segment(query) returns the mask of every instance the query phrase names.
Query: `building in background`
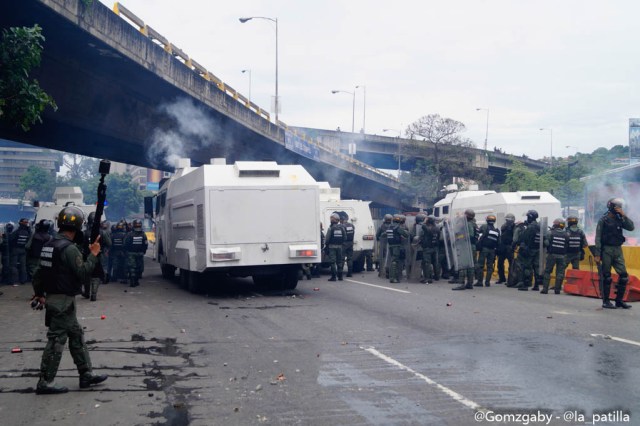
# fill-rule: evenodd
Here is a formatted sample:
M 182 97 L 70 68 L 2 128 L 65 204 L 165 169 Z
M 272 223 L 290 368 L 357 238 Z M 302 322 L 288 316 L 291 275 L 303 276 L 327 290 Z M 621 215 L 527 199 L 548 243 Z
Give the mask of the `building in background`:
M 61 152 L 19 143 L 7 140 L 0 139 L 0 198 L 21 199 L 24 197 L 24 192 L 20 190 L 20 179 L 30 166 L 37 166 L 46 170 L 51 173 L 52 179 L 55 179 L 63 163 L 63 155 Z
M 629 156 L 630 164 L 634 164 L 640 162 L 640 118 L 629 118 Z

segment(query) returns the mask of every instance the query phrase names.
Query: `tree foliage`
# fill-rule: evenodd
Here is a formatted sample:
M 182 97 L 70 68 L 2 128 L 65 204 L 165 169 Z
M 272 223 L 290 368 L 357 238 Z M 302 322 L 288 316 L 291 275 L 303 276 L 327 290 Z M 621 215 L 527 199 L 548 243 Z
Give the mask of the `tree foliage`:
M 114 220 L 128 216 L 139 211 L 142 205 L 142 196 L 137 186 L 133 181 L 131 174 L 112 174 L 107 176 L 106 181 L 107 186 L 108 214 L 109 220 Z M 97 195 L 97 184 L 95 191 Z
M 42 29 L 37 24 L 32 27 L 13 27 L 2 30 L 2 37 L 0 41 L 0 119 L 13 125 L 19 125 L 24 131 L 28 131 L 36 122 L 42 122 L 41 115 L 45 108 L 50 105 L 56 111 L 57 107 L 53 98 L 41 89 L 37 80 L 28 78 L 30 71 L 39 65 L 43 48 L 44 37 L 41 33 Z
M 36 199 L 40 200 L 49 201 L 53 200 L 53 195 L 56 185 L 56 179 L 49 171 L 37 166 L 30 166 L 25 173 L 20 178 L 20 190 L 25 192 L 28 191 L 33 191 L 36 195 Z
M 422 117 L 407 127 L 406 132 L 409 138 L 400 147 L 402 157 L 415 159 L 415 167 L 404 181 L 408 195 L 419 201 L 426 202 L 437 198 L 444 183 L 452 182 L 454 177 L 462 177 L 488 183 L 488 175 L 474 165 L 475 159 L 474 151 L 470 150 L 474 145 L 471 140 L 461 135 L 466 129 L 463 123 L 450 118 L 445 118 L 435 113 Z
M 70 179 L 88 179 L 94 176 L 99 168 L 99 160 L 95 158 L 74 154 L 65 154 L 63 157 L 63 163 L 68 169 L 66 177 Z

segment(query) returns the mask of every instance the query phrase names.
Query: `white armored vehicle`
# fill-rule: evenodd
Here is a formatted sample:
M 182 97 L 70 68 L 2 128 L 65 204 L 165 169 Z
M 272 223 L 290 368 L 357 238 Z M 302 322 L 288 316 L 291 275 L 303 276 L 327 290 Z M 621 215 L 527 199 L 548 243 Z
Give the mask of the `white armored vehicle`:
M 176 174 L 164 183 L 157 195 L 155 215 L 156 227 L 155 259 L 161 264 L 163 277 L 172 277 L 179 268 L 181 285 L 196 293 L 206 285 L 215 283 L 216 274 L 244 277 L 251 275 L 256 286 L 292 290 L 297 284 L 302 263 L 320 263 L 319 198 L 319 186 L 310 174 L 300 165 L 280 165 L 274 162 L 238 162 L 228 166 L 223 159 L 214 159 L 211 164 L 190 168 L 190 160 L 181 158 Z
M 91 212 L 95 212 L 96 208 L 96 204 L 84 204 L 83 193 L 81 188 L 76 186 L 69 186 L 65 187 L 57 187 L 54 192 L 53 198 L 55 202 L 40 202 L 36 207 L 36 214 L 34 222 L 37 223 L 43 219 L 49 220 L 56 224 L 55 228 L 57 229 L 57 218 L 62 208 L 68 205 L 73 205 L 79 208 L 85 213 L 85 221 Z M 102 220 L 106 220 L 106 212 L 102 215 Z
M 375 240 L 375 228 L 370 209 L 369 207 L 370 201 L 354 200 L 341 200 L 340 188 L 331 188 L 327 182 L 320 182 L 320 205 L 321 219 L 325 232 L 329 229 L 330 223 L 330 217 L 333 212 L 344 212 L 348 214 L 350 222 L 354 224 L 355 230 L 353 250 L 353 272 L 359 272 L 364 271 L 365 261 L 365 256 L 367 253 L 372 254 Z
M 504 222 L 504 218 L 507 213 L 513 213 L 517 221 L 525 220 L 527 210 L 536 210 L 540 218 L 546 217 L 551 221 L 562 216 L 561 202 L 548 192 L 529 191 L 507 192 L 497 193 L 492 190 L 473 190 L 471 191 L 461 191 L 448 193 L 445 197 L 434 204 L 433 215 L 438 218 L 454 217 L 463 214 L 465 210 L 470 208 L 474 210 L 476 215 L 476 220 L 479 225 L 485 223 L 486 215 L 493 214 L 497 217 L 496 226 L 501 226 Z

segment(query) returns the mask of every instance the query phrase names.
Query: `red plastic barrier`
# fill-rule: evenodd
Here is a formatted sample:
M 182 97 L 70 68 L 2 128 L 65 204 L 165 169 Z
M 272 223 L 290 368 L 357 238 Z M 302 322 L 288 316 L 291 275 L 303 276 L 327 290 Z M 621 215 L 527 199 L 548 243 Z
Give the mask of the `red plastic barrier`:
M 597 272 L 593 272 L 580 270 L 567 269 L 565 276 L 565 280 L 564 289 L 565 293 L 590 297 L 601 298 L 599 286 L 599 280 Z M 631 302 L 640 301 L 640 279 L 630 274 L 629 279 L 623 300 L 626 302 Z M 611 287 L 610 296 L 611 301 L 616 299 L 616 285 L 618 278 L 617 274 L 612 274 L 613 283 Z

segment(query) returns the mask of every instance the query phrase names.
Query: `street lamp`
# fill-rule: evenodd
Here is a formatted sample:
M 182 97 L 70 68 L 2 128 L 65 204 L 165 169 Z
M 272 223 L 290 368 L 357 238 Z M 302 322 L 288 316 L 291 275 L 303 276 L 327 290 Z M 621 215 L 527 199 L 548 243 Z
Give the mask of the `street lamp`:
M 355 113 L 355 97 L 356 93 L 355 90 L 352 92 L 341 90 L 332 90 L 331 92 L 334 94 L 340 93 L 344 93 L 352 95 L 353 99 L 352 106 L 352 133 L 354 133 Z
M 248 96 L 249 104 L 251 101 L 251 69 L 244 69 L 241 71 L 244 75 L 244 73 L 248 73 L 249 81 L 249 89 Z
M 361 88 L 363 89 L 363 118 L 362 133 L 366 133 L 365 129 L 366 111 L 366 86 L 364 85 L 359 85 L 355 86 L 356 89 Z
M 397 151 L 398 153 L 398 178 L 401 170 L 401 162 L 400 143 L 400 138 L 402 133 L 400 130 L 394 129 L 383 129 L 383 132 L 386 132 L 393 131 L 398 133 L 398 136 L 396 137 L 398 145 Z
M 476 111 L 486 111 L 486 129 L 484 146 L 484 150 L 487 151 L 488 137 L 489 117 L 489 108 L 476 108 Z
M 262 19 L 271 21 L 275 23 L 275 100 L 274 104 L 275 110 L 275 121 L 276 125 L 278 124 L 279 108 L 280 107 L 279 103 L 278 80 L 278 19 L 276 18 L 264 17 L 257 16 L 253 17 L 247 17 L 239 18 L 240 23 L 245 23 L 252 19 Z
M 550 166 L 553 167 L 553 129 L 549 128 L 541 128 L 538 130 L 542 131 L 546 131 L 547 129 L 550 133 Z

